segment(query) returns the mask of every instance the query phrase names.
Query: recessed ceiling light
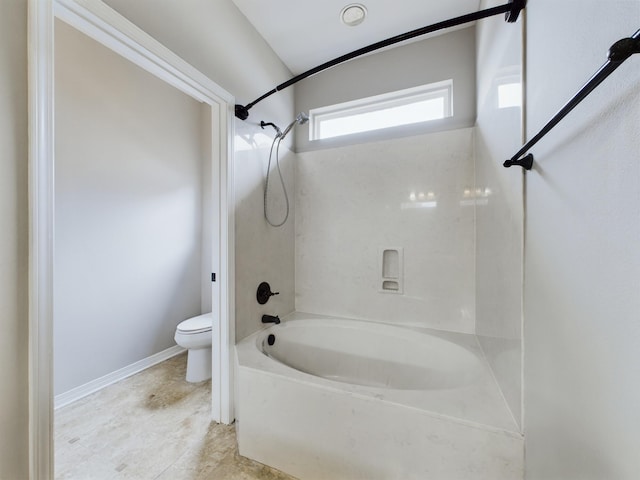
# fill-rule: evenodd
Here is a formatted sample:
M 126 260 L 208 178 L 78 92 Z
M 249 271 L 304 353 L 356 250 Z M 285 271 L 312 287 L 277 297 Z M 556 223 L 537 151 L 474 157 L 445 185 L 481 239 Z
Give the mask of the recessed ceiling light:
M 367 14 L 367 10 L 365 6 L 361 4 L 355 3 L 347 5 L 343 8 L 340 14 L 340 18 L 345 25 L 353 27 L 358 25 L 362 23 L 365 19 Z

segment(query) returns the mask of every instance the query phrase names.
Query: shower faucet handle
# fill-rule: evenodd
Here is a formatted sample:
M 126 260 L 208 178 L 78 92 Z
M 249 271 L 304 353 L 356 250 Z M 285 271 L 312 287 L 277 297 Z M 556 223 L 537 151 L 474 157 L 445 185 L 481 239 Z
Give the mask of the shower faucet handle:
M 279 295 L 279 292 L 272 292 L 269 283 L 263 281 L 258 287 L 256 295 L 256 298 L 259 304 L 266 304 L 270 297 L 275 295 Z

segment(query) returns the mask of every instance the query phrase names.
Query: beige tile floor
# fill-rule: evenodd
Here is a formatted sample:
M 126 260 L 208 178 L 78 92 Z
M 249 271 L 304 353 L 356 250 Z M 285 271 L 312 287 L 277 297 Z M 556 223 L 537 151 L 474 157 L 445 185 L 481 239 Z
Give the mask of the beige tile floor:
M 121 479 L 150 480 L 202 480 L 206 479 L 237 480 L 267 479 L 272 480 L 290 480 L 294 478 L 268 467 L 240 456 L 237 451 L 235 427 L 210 423 L 210 382 L 191 384 L 185 381 L 186 355 L 182 354 L 97 392 L 55 412 L 55 480 L 111 480 Z

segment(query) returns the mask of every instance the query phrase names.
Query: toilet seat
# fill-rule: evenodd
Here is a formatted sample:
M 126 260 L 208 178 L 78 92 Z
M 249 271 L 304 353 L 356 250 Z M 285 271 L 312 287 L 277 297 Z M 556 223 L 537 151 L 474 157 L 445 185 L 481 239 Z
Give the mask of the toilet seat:
M 212 313 L 206 313 L 201 315 L 187 319 L 178 324 L 177 329 L 177 333 L 185 335 L 191 335 L 208 332 L 212 330 Z

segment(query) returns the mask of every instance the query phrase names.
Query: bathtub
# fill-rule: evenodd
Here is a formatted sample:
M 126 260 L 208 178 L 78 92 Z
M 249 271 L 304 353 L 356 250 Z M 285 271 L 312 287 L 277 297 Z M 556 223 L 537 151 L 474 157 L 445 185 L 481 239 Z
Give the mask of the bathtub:
M 522 478 L 523 440 L 473 335 L 347 319 L 330 318 L 296 313 L 282 323 L 263 330 L 237 344 L 237 390 L 236 395 L 238 446 L 241 454 L 303 479 L 471 479 L 514 480 Z

